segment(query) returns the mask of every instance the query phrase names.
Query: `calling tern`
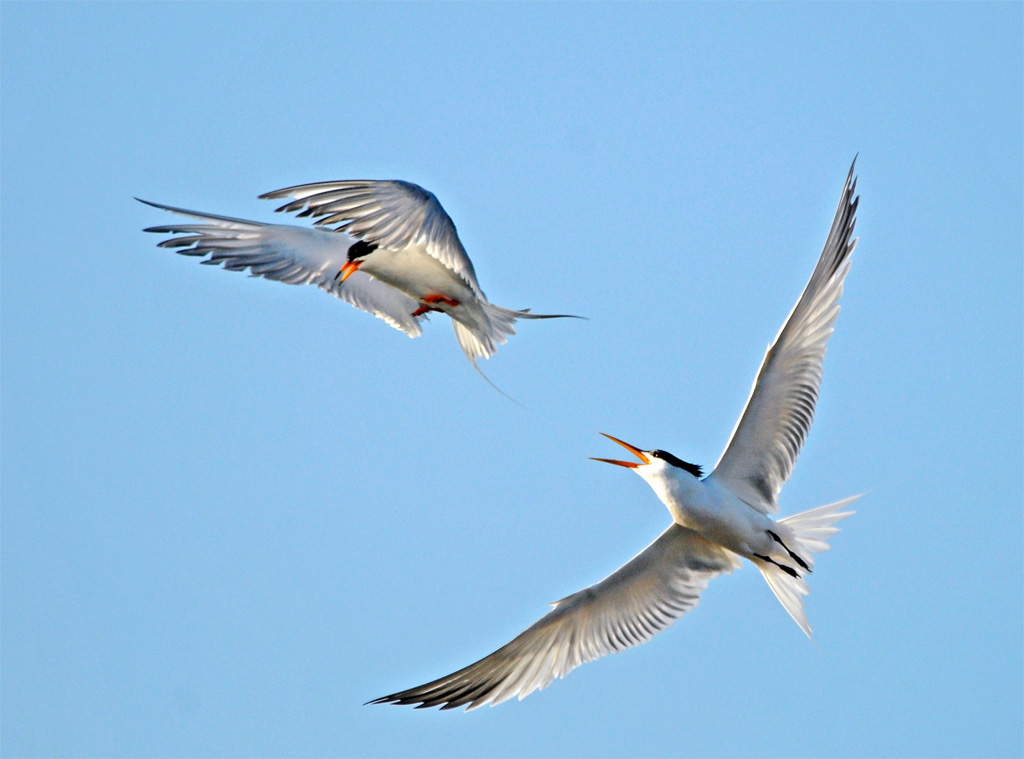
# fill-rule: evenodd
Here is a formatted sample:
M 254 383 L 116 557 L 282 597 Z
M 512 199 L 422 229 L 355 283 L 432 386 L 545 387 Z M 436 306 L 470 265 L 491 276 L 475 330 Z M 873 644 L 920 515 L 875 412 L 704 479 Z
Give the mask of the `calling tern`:
M 531 694 L 586 662 L 642 644 L 696 606 L 701 593 L 712 578 L 739 568 L 744 557 L 758 568 L 785 609 L 810 638 L 812 632 L 802 605 L 815 554 L 828 550 L 827 539 L 839 531 L 834 524 L 854 513 L 844 509 L 861 496 L 855 496 L 774 521 L 780 489 L 789 477 L 811 425 L 821 383 L 823 360 L 839 311 L 839 302 L 857 240 L 852 238 L 858 201 L 852 165 L 826 243 L 805 289 L 765 355 L 744 410 L 718 463 L 706 478 L 700 468 L 660 449 L 644 450 L 607 435 L 635 455 L 639 461 L 595 459 L 633 470 L 648 483 L 672 515 L 672 523 L 654 542 L 604 580 L 554 603 L 554 609 L 502 648 L 463 669 L 423 685 L 388 695 L 370 702 L 472 709 Z

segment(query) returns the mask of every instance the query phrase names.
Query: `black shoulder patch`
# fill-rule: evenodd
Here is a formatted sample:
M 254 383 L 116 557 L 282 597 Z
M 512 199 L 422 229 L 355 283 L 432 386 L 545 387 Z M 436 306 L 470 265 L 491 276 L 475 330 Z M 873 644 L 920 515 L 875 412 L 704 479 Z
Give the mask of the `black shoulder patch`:
M 348 251 L 348 259 L 350 262 L 368 255 L 378 248 L 378 245 L 374 243 L 370 243 L 364 240 L 359 240 L 350 247 Z
M 662 450 L 658 449 L 650 452 L 651 456 L 661 459 L 672 465 L 682 469 L 699 478 L 703 476 L 702 466 L 683 461 L 672 454 Z

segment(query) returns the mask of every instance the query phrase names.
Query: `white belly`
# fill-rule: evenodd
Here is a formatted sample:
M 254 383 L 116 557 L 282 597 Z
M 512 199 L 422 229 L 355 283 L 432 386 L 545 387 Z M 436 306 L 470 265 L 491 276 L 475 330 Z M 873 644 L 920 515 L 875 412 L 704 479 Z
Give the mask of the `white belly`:
M 771 519 L 749 507 L 732 493 L 712 480 L 698 481 L 694 479 L 691 484 L 668 483 L 662 500 L 667 504 L 674 521 L 701 534 L 710 540 L 738 554 L 749 556 L 754 553 L 769 553 L 773 550 L 771 537 L 767 534 L 773 523 Z
M 476 300 L 476 295 L 462 279 L 436 259 L 414 248 L 405 249 L 397 251 L 385 248 L 373 252 L 359 269 L 420 302 L 425 296 L 440 295 L 461 304 Z

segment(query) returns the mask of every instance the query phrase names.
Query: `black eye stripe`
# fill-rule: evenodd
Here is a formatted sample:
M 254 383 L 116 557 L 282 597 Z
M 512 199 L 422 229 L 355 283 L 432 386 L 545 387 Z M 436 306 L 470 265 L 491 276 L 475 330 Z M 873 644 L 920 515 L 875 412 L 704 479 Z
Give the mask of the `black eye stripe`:
M 702 477 L 703 473 L 702 468 L 698 465 L 683 461 L 672 454 L 659 449 L 648 452 L 650 456 L 664 460 L 665 462 L 682 469 L 690 473 L 696 477 Z

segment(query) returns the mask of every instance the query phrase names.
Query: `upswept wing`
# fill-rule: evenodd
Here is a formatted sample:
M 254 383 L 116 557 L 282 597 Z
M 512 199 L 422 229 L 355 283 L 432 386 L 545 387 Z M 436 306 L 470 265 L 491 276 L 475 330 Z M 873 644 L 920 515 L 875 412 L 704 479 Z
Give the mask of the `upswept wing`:
M 160 242 L 157 246 L 174 249 L 179 254 L 191 256 L 210 256 L 202 264 L 221 265 L 231 271 L 249 270 L 252 276 L 260 276 L 290 284 L 314 284 L 359 309 L 370 313 L 414 338 L 422 334 L 418 318 L 411 315 L 419 305 L 416 300 L 358 270 L 342 283 L 335 277 L 347 260 L 347 249 L 353 241 L 352 237 L 332 231 L 281 225 L 271 225 L 140 201 L 154 207 L 198 220 L 203 223 L 180 222 L 148 228 L 147 232 L 182 235 Z
M 778 513 L 777 495 L 791 473 L 811 425 L 819 392 L 827 345 L 840 309 L 839 302 L 857 239 L 851 240 L 859 198 L 855 196 L 856 183 L 851 166 L 825 246 L 806 287 L 764 358 L 746 406 L 719 461 L 711 475 L 753 508 L 763 513 Z
M 642 644 L 697 605 L 700 594 L 712 577 L 735 570 L 740 565 L 737 556 L 686 528 L 673 524 L 646 549 L 605 579 L 554 604 L 555 609 L 497 651 L 464 669 L 421 686 L 385 696 L 370 703 L 419 704 L 418 708 L 440 706 L 443 710 L 467 705 L 467 711 L 489 703 L 495 705 L 515 696 L 521 699 L 586 662 Z
M 317 226 L 338 225 L 333 229 L 345 232 L 379 246 L 400 249 L 413 245 L 423 245 L 427 252 L 464 280 L 478 298 L 484 299 L 472 264 L 458 237 L 455 226 L 435 196 L 416 184 L 398 180 L 347 180 L 299 185 L 265 193 L 259 198 L 268 199 L 294 198 L 276 211 L 297 212 L 299 217 L 313 217 Z

